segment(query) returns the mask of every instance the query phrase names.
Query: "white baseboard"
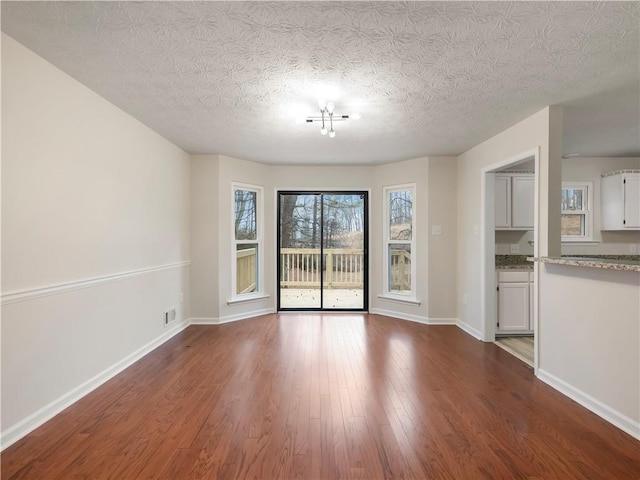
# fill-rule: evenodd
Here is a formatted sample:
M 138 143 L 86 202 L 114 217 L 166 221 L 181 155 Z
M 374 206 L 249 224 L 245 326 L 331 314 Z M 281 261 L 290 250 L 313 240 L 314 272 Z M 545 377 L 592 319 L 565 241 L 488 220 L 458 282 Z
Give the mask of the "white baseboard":
M 640 422 L 634 420 L 619 412 L 584 392 L 576 388 L 557 377 L 541 369 L 538 369 L 537 376 L 539 379 L 578 403 L 610 423 L 637 439 L 640 440 Z
M 429 317 L 427 320 L 427 324 L 430 325 L 457 325 L 458 320 L 455 318 L 435 318 Z
M 478 330 L 468 324 L 467 323 L 460 320 L 457 320 L 456 325 L 461 329 L 470 335 L 479 340 L 482 340 L 482 333 Z
M 220 317 L 194 317 L 189 319 L 189 325 L 216 325 L 238 321 L 263 315 L 270 314 L 276 311 L 272 308 L 265 308 L 263 309 Z
M 428 319 L 427 317 L 411 314 L 383 309 L 377 308 L 371 308 L 370 313 L 382 315 L 386 316 L 410 321 L 423 324 L 428 324 Z
M 272 314 L 276 311 L 272 308 L 265 308 L 261 309 L 248 312 L 225 316 L 218 318 L 217 324 L 223 324 L 255 317 L 268 314 Z
M 457 325 L 457 318 L 432 318 L 411 314 L 384 309 L 376 308 L 369 309 L 371 314 L 377 314 L 400 319 L 428 325 Z
M 171 326 L 161 335 L 108 368 L 62 396 L 0 433 L 0 452 L 37 428 L 52 418 L 63 410 L 103 384 L 153 350 L 183 330 L 190 324 L 188 319 Z
M 192 325 L 217 325 L 218 323 L 218 318 L 214 317 L 193 317 L 188 320 L 189 324 Z

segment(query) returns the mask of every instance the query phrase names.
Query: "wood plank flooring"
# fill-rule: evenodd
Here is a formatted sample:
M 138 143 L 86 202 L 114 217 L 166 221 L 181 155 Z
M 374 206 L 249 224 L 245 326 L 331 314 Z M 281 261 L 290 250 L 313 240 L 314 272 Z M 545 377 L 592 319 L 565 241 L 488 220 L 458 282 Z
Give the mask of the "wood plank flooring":
M 638 479 L 640 475 L 640 443 L 538 380 L 529 367 L 493 344 L 479 342 L 453 326 L 426 326 L 376 315 L 358 314 L 280 314 L 217 326 L 192 326 L 2 453 L 1 479 L 173 479 L 292 478 L 539 479 Z
M 495 339 L 495 344 L 518 358 L 533 368 L 534 366 L 534 336 L 507 336 L 505 337 L 500 337 Z

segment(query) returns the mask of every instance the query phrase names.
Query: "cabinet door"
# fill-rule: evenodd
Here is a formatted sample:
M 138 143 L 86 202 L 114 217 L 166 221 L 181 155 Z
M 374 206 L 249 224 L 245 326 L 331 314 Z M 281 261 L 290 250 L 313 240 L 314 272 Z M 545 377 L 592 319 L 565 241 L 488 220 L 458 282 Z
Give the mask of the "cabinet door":
M 623 187 L 622 178 L 618 175 L 609 175 L 601 179 L 601 190 L 600 194 L 601 200 L 601 230 L 621 230 L 623 226 L 624 203 L 623 198 L 624 196 L 622 191 Z
M 529 282 L 525 283 L 500 283 L 498 295 L 498 332 L 526 332 L 530 330 L 529 321 Z
M 533 273 L 530 274 L 529 289 L 529 323 L 528 321 L 529 326 L 528 328 L 533 331 L 534 327 L 533 321 L 534 315 L 533 309 L 534 305 L 534 292 L 533 277 Z
M 511 212 L 511 199 L 510 176 L 504 176 L 496 175 L 494 188 L 495 194 L 494 212 L 495 224 L 495 228 L 510 228 Z
M 640 174 L 625 174 L 623 186 L 624 188 L 624 228 L 640 228 Z
M 533 229 L 534 225 L 534 207 L 535 185 L 535 177 L 532 175 L 524 176 L 513 176 L 512 181 L 511 195 L 512 199 L 512 215 L 511 228 L 522 228 Z

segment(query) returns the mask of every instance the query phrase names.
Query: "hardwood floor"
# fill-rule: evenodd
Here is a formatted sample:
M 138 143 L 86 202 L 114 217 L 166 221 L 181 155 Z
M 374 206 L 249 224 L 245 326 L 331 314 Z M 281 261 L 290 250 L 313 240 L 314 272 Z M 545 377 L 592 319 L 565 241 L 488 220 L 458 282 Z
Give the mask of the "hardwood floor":
M 376 315 L 356 314 L 281 314 L 217 326 L 192 326 L 2 453 L 2 479 L 114 479 L 279 478 L 554 479 L 636 479 L 640 477 L 640 443 L 536 379 L 529 367 L 493 344 L 479 342 L 453 326 L 426 326 Z

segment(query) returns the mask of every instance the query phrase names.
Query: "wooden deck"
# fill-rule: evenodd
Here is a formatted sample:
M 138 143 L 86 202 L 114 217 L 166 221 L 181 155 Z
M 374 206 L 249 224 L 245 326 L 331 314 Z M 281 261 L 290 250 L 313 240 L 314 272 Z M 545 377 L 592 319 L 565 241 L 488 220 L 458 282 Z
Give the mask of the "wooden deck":
M 364 304 L 363 299 L 364 292 L 362 288 L 358 289 L 324 289 L 324 308 L 337 309 L 362 309 Z M 286 289 L 281 289 L 281 308 L 320 308 L 320 290 L 316 288 L 312 289 L 288 288 Z
M 640 471 L 640 443 L 535 378 L 530 368 L 492 343 L 481 343 L 453 326 L 429 326 L 368 314 L 276 314 L 218 326 L 190 327 L 2 453 L 2 480 L 143 479 L 322 479 L 347 478 L 478 479 L 638 479 Z

